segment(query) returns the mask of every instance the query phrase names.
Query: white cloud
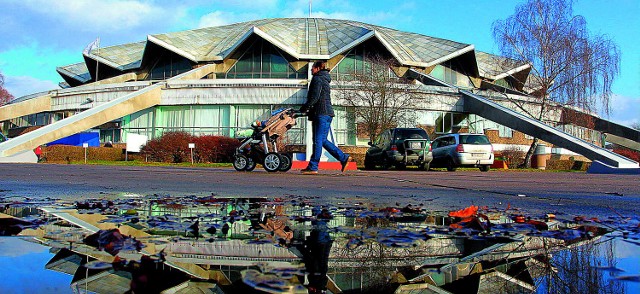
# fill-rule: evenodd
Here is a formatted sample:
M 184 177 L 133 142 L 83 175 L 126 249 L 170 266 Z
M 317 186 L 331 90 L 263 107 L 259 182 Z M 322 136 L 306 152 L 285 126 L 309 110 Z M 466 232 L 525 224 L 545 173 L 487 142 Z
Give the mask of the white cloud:
M 339 0 L 338 1 L 330 0 L 312 1 L 311 13 L 311 17 L 318 18 L 322 18 L 346 20 L 350 20 L 379 25 L 390 25 L 393 21 L 406 20 L 409 16 L 397 13 L 402 10 L 397 9 L 381 11 L 365 10 L 361 7 L 354 6 L 351 2 Z M 287 4 L 287 9 L 284 13 L 283 17 L 309 17 L 309 0 L 298 0 Z
M 614 94 L 611 99 L 611 111 L 609 117 L 610 120 L 621 124 L 627 126 L 629 126 L 635 123 L 640 123 L 640 97 L 631 97 L 619 95 Z
M 31 10 L 48 16 L 61 22 L 61 23 L 73 26 L 75 29 L 85 31 L 125 31 L 155 22 L 165 22 L 172 21 L 182 15 L 177 6 L 169 5 L 165 6 L 157 5 L 152 2 L 144 1 L 122 0 L 86 1 L 82 0 L 60 1 L 38 0 L 27 0 L 21 3 Z
M 199 21 L 198 26 L 199 28 L 220 26 L 232 23 L 233 22 L 237 22 L 237 18 L 235 14 L 230 12 L 216 11 L 202 16 Z
M 247 21 L 261 19 L 265 17 L 252 13 L 238 13 L 226 11 L 215 11 L 202 16 L 199 20 L 198 28 L 220 26 L 235 23 Z
M 27 95 L 49 90 L 60 89 L 56 82 L 49 80 L 41 80 L 33 77 L 27 76 L 5 76 L 5 82 L 4 86 L 6 90 L 10 93 L 16 98 Z
M 245 0 L 225 0 L 224 6 L 228 7 L 239 8 L 247 8 L 261 10 L 265 10 L 272 9 L 276 8 L 279 2 L 278 0 L 253 0 L 249 1 Z

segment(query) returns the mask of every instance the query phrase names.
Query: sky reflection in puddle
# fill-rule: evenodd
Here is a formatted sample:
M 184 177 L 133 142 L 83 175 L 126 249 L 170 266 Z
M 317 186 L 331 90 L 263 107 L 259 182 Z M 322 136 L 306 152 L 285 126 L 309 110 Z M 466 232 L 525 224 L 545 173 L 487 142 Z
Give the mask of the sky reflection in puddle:
M 455 211 L 430 211 L 420 203 L 381 206 L 358 199 L 346 199 L 338 203 L 326 204 L 309 197 L 267 198 L 172 197 L 165 195 L 151 195 L 108 200 L 96 199 L 73 203 L 54 199 L 13 199 L 4 203 L 1 212 L 18 218 L 1 217 L 0 234 L 30 236 L 35 243 L 23 248 L 39 247 L 40 260 L 28 254 L 13 255 L 16 250 L 0 250 L 0 266 L 5 270 L 25 266 L 29 271 L 7 271 L 1 289 L 24 289 L 19 285 L 39 287 L 36 292 L 68 292 L 73 289 L 103 293 L 131 289 L 160 291 L 168 289 L 187 289 L 231 293 L 252 290 L 274 293 L 308 293 L 327 287 L 331 292 L 348 291 L 404 292 L 428 288 L 458 293 L 481 290 L 503 292 L 562 290 L 562 281 L 578 279 L 571 284 L 578 289 L 634 293 L 638 291 L 639 231 L 637 218 L 613 217 L 606 220 L 579 218 L 561 220 L 552 215 L 530 216 L 516 209 L 477 207 L 472 206 Z M 14 237 L 1 237 L 0 247 L 22 248 L 23 241 Z M 566 268 L 598 273 L 580 285 L 579 277 L 586 275 Z M 54 285 L 26 282 L 45 275 Z

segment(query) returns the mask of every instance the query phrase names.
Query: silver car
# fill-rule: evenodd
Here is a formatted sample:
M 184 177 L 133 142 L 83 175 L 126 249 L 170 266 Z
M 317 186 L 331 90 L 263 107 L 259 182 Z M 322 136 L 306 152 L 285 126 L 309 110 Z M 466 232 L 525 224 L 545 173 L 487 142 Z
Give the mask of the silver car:
M 456 133 L 442 136 L 435 139 L 432 144 L 432 151 L 433 159 L 430 167 L 445 167 L 449 171 L 455 171 L 457 167 L 478 167 L 481 171 L 485 172 L 489 170 L 494 161 L 493 147 L 488 139 L 485 135 L 481 134 Z

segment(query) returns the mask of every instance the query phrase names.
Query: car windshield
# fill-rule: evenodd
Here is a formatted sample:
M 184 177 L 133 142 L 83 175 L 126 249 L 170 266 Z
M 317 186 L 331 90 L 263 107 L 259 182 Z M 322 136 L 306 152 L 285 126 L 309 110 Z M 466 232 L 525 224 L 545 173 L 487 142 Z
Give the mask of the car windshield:
M 461 135 L 460 138 L 460 142 L 463 144 L 470 144 L 481 145 L 490 144 L 490 143 L 487 137 L 483 135 Z
M 421 129 L 399 129 L 397 130 L 396 131 L 395 140 L 412 139 L 424 139 L 428 138 L 428 137 L 425 131 Z

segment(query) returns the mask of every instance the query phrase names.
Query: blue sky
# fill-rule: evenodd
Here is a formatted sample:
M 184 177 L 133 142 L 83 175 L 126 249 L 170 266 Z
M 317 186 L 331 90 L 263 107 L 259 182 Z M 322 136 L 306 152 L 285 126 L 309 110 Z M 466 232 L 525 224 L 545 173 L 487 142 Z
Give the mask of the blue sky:
M 62 79 L 55 71 L 55 67 L 83 61 L 82 50 L 97 37 L 101 37 L 101 47 L 145 40 L 147 35 L 227 24 L 256 19 L 276 17 L 307 17 L 309 12 L 309 0 L 191 0 L 177 1 L 145 0 L 114 0 L 92 1 L 70 0 L 61 1 L 39 0 L 2 0 L 0 4 L 0 70 L 5 76 L 5 86 L 15 97 L 55 88 Z M 475 45 L 476 50 L 500 54 L 491 33 L 491 25 L 495 20 L 504 19 L 513 14 L 516 5 L 523 2 L 514 0 L 478 0 L 474 1 L 446 0 L 364 1 L 331 0 L 313 0 L 311 16 L 354 20 L 456 41 Z M 606 35 L 617 43 L 622 52 L 621 71 L 613 86 L 614 95 L 610 119 L 626 125 L 640 122 L 640 32 L 640 0 L 575 0 L 574 13 L 585 17 L 590 31 L 594 34 Z

